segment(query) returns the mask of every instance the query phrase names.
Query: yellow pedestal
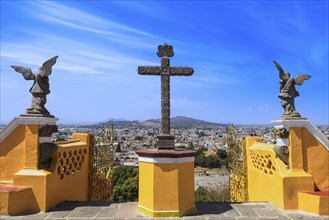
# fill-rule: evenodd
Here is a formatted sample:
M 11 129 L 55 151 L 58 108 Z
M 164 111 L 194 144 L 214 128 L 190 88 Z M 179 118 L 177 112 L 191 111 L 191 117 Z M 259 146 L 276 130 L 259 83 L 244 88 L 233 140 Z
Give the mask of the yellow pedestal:
M 89 186 L 89 181 L 88 177 L 90 168 L 90 158 L 89 150 L 93 142 L 93 134 L 72 134 L 72 141 L 56 142 L 57 149 L 52 155 L 50 167 L 43 169 L 39 169 L 39 153 L 40 143 L 50 142 L 50 137 L 40 136 L 40 128 L 46 125 L 54 125 L 58 119 L 42 117 L 21 117 L 15 119 L 7 125 L 5 129 L 0 134 L 0 215 L 10 215 L 19 213 L 25 211 L 46 211 L 50 208 L 63 201 L 69 200 L 84 201 L 88 200 Z
M 156 150 L 144 150 L 136 152 L 139 156 L 139 197 L 138 210 L 152 217 L 176 217 L 186 215 L 196 210 L 195 206 L 194 185 L 194 161 L 195 151 Z
M 327 191 L 307 192 L 299 192 L 298 195 L 298 210 L 304 211 L 312 213 L 319 215 L 329 215 L 329 190 L 325 190 Z
M 277 146 L 287 146 L 289 150 L 289 164 L 277 155 L 274 150 L 275 144 L 262 143 L 254 137 L 246 137 L 245 142 L 247 162 L 248 191 L 249 201 L 269 201 L 273 203 L 281 209 L 288 210 L 297 210 L 304 211 L 321 215 L 329 215 L 329 183 L 328 179 L 329 167 L 329 142 L 320 130 L 309 121 L 302 119 L 297 120 L 279 120 L 273 121 L 275 128 L 285 128 L 289 133 L 288 137 L 277 137 Z

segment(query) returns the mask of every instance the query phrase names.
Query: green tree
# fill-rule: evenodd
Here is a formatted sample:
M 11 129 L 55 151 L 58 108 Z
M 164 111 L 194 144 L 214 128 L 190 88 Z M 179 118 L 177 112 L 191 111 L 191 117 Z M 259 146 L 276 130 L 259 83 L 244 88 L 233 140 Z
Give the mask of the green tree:
M 209 155 L 211 156 L 207 156 L 206 159 L 205 166 L 209 168 L 219 168 L 220 166 L 220 162 L 218 158 L 214 155 Z
M 220 162 L 220 166 L 221 164 L 220 168 L 221 167 L 225 166 L 223 167 L 228 168 L 228 158 L 224 159 L 221 159 Z
M 226 159 L 228 157 L 227 152 L 226 150 L 221 149 L 217 149 L 216 153 L 218 158 L 222 159 Z
M 195 192 L 195 199 L 196 201 L 200 201 L 225 202 L 230 202 L 230 190 L 228 185 L 219 185 L 221 186 L 209 187 L 199 187 Z
M 199 148 L 198 147 L 197 154 L 200 154 L 204 152 L 205 151 L 207 151 L 207 148 L 203 146 Z
M 114 187 L 117 185 L 123 184 L 126 179 L 137 176 L 138 174 L 138 168 L 129 166 L 119 165 L 121 166 L 116 167 L 113 171 L 112 176 L 111 174 L 111 179 L 113 187 Z
M 138 199 L 138 175 L 134 176 L 136 177 L 131 177 L 125 180 L 122 184 L 118 185 L 115 186 L 113 190 L 113 195 L 112 197 L 113 201 L 118 201 L 122 202 L 131 201 L 137 201 Z
M 200 188 L 199 186 L 195 192 L 195 200 L 196 202 L 203 201 L 207 201 L 207 191 L 204 187 L 200 186 Z
M 206 157 L 202 151 L 201 153 L 197 154 L 195 158 L 195 166 L 199 166 L 204 167 L 206 166 Z
M 187 150 L 194 150 L 193 142 L 189 142 L 187 146 Z

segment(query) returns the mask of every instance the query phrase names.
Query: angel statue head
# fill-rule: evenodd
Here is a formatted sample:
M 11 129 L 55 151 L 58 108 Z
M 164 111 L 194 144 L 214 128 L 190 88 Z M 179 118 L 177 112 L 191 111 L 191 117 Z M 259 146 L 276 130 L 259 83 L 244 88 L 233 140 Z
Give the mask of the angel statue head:
M 49 80 L 48 76 L 52 73 L 52 67 L 56 62 L 58 56 L 56 56 L 46 61 L 45 61 L 39 69 L 39 71 L 33 74 L 30 68 L 26 67 L 12 65 L 11 67 L 17 72 L 21 73 L 26 80 L 34 80 L 33 84 L 29 91 L 32 95 L 32 99 L 31 106 L 26 110 L 26 114 L 20 115 L 22 116 L 45 117 L 53 117 L 45 107 L 46 101 L 47 103 L 46 95 L 50 93 L 49 86 Z
M 301 117 L 299 113 L 296 110 L 294 102 L 295 97 L 299 96 L 299 94 L 295 87 L 295 83 L 296 84 L 300 86 L 303 84 L 304 80 L 308 80 L 311 76 L 306 74 L 299 74 L 295 79 L 290 77 L 290 73 L 288 72 L 284 72 L 281 66 L 275 61 L 273 61 L 276 67 L 279 71 L 280 83 L 280 92 L 278 97 L 281 99 L 281 104 L 284 110 L 284 112 L 281 117 L 282 119 L 295 118 L 299 118 Z

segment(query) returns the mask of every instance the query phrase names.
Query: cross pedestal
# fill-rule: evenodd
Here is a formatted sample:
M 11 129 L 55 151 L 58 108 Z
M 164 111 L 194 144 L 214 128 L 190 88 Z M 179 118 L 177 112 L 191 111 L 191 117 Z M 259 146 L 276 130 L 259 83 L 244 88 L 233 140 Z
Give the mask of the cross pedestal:
M 195 151 L 180 150 L 141 150 L 136 152 L 139 156 L 139 195 L 138 210 L 152 217 L 179 217 L 190 213 L 196 211 L 195 205 L 194 182 L 194 163 Z
M 185 215 L 195 211 L 194 184 L 194 163 L 195 151 L 181 150 L 175 150 L 175 138 L 170 132 L 170 76 L 189 76 L 193 74 L 194 70 L 189 67 L 170 67 L 170 59 L 174 54 L 172 46 L 166 44 L 159 45 L 157 54 L 161 59 L 161 66 L 138 66 L 138 73 L 141 75 L 161 75 L 161 133 L 157 136 L 158 140 L 156 145 L 157 149 L 151 150 L 140 150 L 136 152 L 139 156 L 139 195 L 138 210 L 152 217 L 176 217 Z

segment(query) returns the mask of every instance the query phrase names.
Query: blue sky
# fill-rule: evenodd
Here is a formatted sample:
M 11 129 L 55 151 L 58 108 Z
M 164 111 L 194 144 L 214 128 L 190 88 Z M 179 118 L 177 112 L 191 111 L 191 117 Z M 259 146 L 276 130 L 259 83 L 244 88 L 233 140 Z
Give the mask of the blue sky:
M 137 66 L 146 65 L 160 65 L 160 58 L 156 56 L 157 46 L 166 42 L 174 46 L 175 55 L 171 60 L 171 66 L 189 66 L 194 68 L 194 75 L 190 77 L 171 77 L 171 116 L 182 115 L 215 122 L 242 124 L 267 124 L 282 114 L 283 110 L 277 97 L 279 92 L 279 76 L 272 60 L 279 62 L 285 71 L 289 71 L 293 77 L 303 72 L 313 76 L 300 87 L 296 86 L 301 95 L 295 101 L 297 110 L 316 124 L 328 124 L 328 96 L 329 92 L 328 47 L 328 1 L 144 1 L 1 1 L 1 105 L 0 114 L 1 122 L 7 122 L 25 112 L 31 101 L 31 95 L 28 91 L 33 81 L 25 81 L 22 76 L 11 69 L 9 65 L 19 65 L 31 67 L 35 72 L 45 60 L 59 54 L 50 79 L 50 93 L 46 107 L 51 113 L 60 119 L 59 123 L 98 122 L 110 118 L 119 118 L 143 120 L 153 118 L 160 118 L 160 76 L 142 76 L 137 74 Z

